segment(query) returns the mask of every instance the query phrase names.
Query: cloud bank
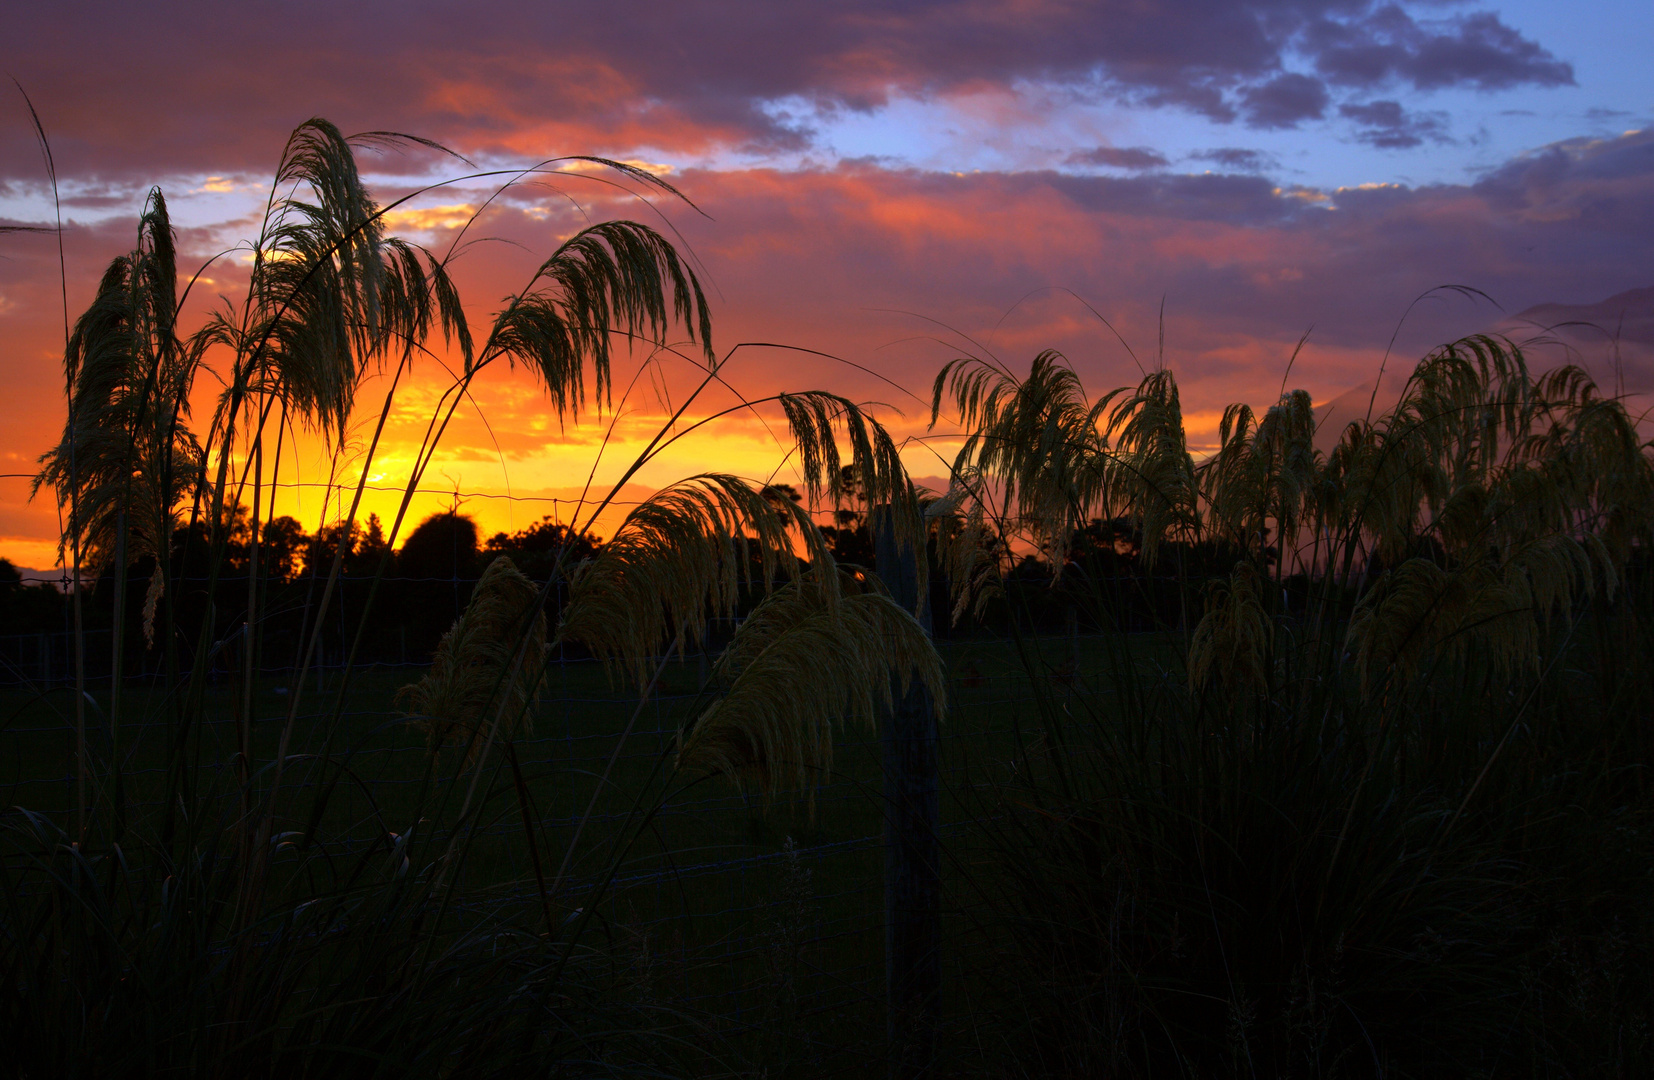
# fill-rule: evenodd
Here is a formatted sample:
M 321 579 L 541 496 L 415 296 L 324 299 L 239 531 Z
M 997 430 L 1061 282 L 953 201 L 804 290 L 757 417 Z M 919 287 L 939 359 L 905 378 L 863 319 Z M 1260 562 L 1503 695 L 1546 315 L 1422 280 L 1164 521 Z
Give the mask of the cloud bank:
M 831 353 L 857 366 L 768 345 L 738 351 L 728 376 L 748 396 L 822 385 L 877 404 L 901 434 L 923 438 L 929 382 L 940 362 L 990 350 L 1015 367 L 1043 348 L 1060 348 L 1097 390 L 1137 381 L 1141 369 L 1164 361 L 1177 371 L 1198 441 L 1230 400 L 1270 400 L 1300 339 L 1309 336 L 1286 381 L 1326 401 L 1368 381 L 1405 312 L 1396 348 L 1402 363 L 1444 339 L 1498 325 L 1515 332 L 1611 298 L 1646 314 L 1654 237 L 1654 134 L 1569 139 L 1505 160 L 1458 184 L 1382 183 L 1325 191 L 1289 183 L 1287 158 L 1245 143 L 1313 124 L 1339 144 L 1398 150 L 1465 141 L 1419 94 L 1568 86 L 1570 65 L 1489 12 L 1452 4 L 1392 4 L 1370 0 L 888 3 L 727 4 L 714 20 L 695 6 L 498 3 L 485 18 L 444 5 L 285 5 L 279 18 L 241 6 L 176 4 L 165 21 L 129 8 L 109 9 L 89 28 L 37 7 L 9 13 L 7 63 L 43 110 L 65 186 L 70 314 L 84 307 L 103 264 L 132 244 L 132 221 L 149 182 L 191 192 L 179 249 L 199 262 L 255 230 L 247 216 L 289 130 L 313 114 L 348 129 L 414 131 L 485 162 L 533 160 L 550 147 L 695 165 L 669 177 L 705 214 L 668 202 L 660 206 L 708 274 L 720 346 L 759 341 Z M 1049 168 L 959 173 L 814 153 L 832 117 L 872 116 L 896 101 L 1000 102 L 1020 94 L 1031 100 L 1114 103 L 1202 117 L 1235 136 L 1194 154 L 1100 130 L 1048 150 Z M 0 446 L 0 472 L 28 473 L 61 424 L 61 322 L 55 244 L 48 235 L 0 235 L 0 358 L 16 408 Z M 591 440 L 560 429 L 526 381 L 503 372 L 484 378 L 446 445 L 456 481 L 469 488 L 566 490 L 590 464 Z M 571 230 L 606 216 L 652 214 L 586 178 L 518 189 L 494 202 L 467 236 L 485 240 L 454 267 L 480 323 Z M 679 446 L 673 472 L 727 466 L 762 475 L 779 457 L 766 420 L 748 415 Z M 452 187 L 399 210 L 391 225 L 440 248 L 487 195 L 476 187 Z M 22 480 L 0 487 L 0 546 L 34 545 L 19 561 L 39 566 L 57 524 L 49 503 L 26 503 Z M 25 119 L 0 124 L 0 200 L 38 197 L 42 164 Z M 1615 370 L 1601 334 L 1569 339 L 1601 377 L 1654 394 L 1654 353 L 1627 336 Z M 386 468 L 393 475 L 423 428 L 418 406 L 446 385 L 440 364 L 425 362 L 387 431 Z M 668 365 L 625 401 L 615 456 L 640 439 L 687 374 Z M 191 314 L 237 291 L 246 271 L 232 256 L 215 262 L 192 294 Z M 415 154 L 378 165 L 399 184 L 432 164 Z M 1500 309 L 1430 290 L 1454 283 L 1486 290 Z M 488 529 L 509 525 L 478 504 Z
M 1284 129 L 1329 115 L 1371 126 L 1359 110 L 1380 107 L 1398 92 L 1572 85 L 1573 67 L 1489 12 L 1372 0 L 1141 0 L 1097 4 L 1044 0 L 927 0 L 793 4 L 740 0 L 716 8 L 627 0 L 603 4 L 501 2 L 482 12 L 442 3 L 340 4 L 300 0 L 278 8 L 198 2 L 168 4 L 165 16 L 133 4 L 101 8 L 95 19 L 66 17 L 48 4 L 8 12 L 9 70 L 50 113 L 60 157 L 117 179 L 166 171 L 265 172 L 284 133 L 312 114 L 329 116 L 348 129 L 392 128 L 434 137 L 469 154 L 539 154 L 548 146 L 617 154 L 645 147 L 683 156 L 727 148 L 760 154 L 810 146 L 811 118 L 774 105 L 791 101 L 824 113 L 876 109 L 896 98 L 920 99 L 1041 85 L 1078 98 L 1184 109 L 1221 123 Z M 15 124 L 0 133 L 0 179 L 38 179 L 28 132 Z

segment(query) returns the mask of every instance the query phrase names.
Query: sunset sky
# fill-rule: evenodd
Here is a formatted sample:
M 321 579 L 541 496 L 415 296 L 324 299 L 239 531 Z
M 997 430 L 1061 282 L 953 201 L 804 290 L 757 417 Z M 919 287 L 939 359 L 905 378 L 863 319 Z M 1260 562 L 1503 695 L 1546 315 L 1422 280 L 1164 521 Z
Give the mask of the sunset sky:
M 349 131 L 393 130 L 435 139 L 487 169 L 522 167 L 565 154 L 595 154 L 648 165 L 695 203 L 641 202 L 580 169 L 511 190 L 484 211 L 454 272 L 479 326 L 561 240 L 587 221 L 627 215 L 678 231 L 711 288 L 717 349 L 759 341 L 828 353 L 858 365 L 768 346 L 737 350 L 724 374 L 747 397 L 819 386 L 870 402 L 899 435 L 924 436 L 929 387 L 938 365 L 969 350 L 1022 366 L 1041 348 L 1060 348 L 1095 391 L 1134 382 L 1156 359 L 1164 304 L 1164 362 L 1178 373 L 1193 443 L 1208 442 L 1226 402 L 1271 403 L 1298 338 L 1311 334 L 1287 380 L 1324 403 L 1369 382 L 1408 305 L 1435 285 L 1473 285 L 1496 304 L 1446 296 L 1415 307 L 1395 340 L 1404 361 L 1458 334 L 1586 317 L 1619 334 L 1618 346 L 1582 328 L 1564 334 L 1602 382 L 1654 395 L 1654 6 L 1642 0 L 1596 4 L 1217 0 L 662 4 L 658 3 L 8 5 L 0 67 L 29 93 L 49 134 L 60 181 L 70 318 L 86 307 L 101 267 L 133 245 L 136 216 L 151 184 L 167 192 L 188 270 L 253 235 L 286 134 L 313 115 Z M 426 484 L 461 492 L 486 530 L 522 527 L 579 489 L 592 467 L 601 424 L 560 425 L 529 377 L 502 369 L 484 378 Z M 48 234 L 0 234 L 0 353 L 9 405 L 0 434 L 0 472 L 28 475 L 61 430 L 63 313 L 55 240 Z M 687 439 L 630 494 L 706 468 L 793 479 L 763 420 L 736 416 Z M 0 225 L 51 225 L 52 198 L 24 100 L 8 79 L 0 93 Z M 0 481 L 0 556 L 40 569 L 55 561 L 56 505 L 16 477 Z M 441 187 L 392 215 L 392 230 L 440 250 L 494 188 L 475 180 Z M 691 375 L 671 364 L 639 381 L 595 476 L 614 477 Z M 427 362 L 400 401 L 376 483 L 397 487 L 446 373 Z M 381 203 L 467 169 L 424 152 L 363 157 Z M 186 327 L 244 286 L 247 260 L 231 254 L 209 267 L 185 314 Z M 913 440 L 906 457 L 916 477 L 942 477 L 948 442 Z M 281 507 L 315 529 L 323 512 L 319 487 L 293 487 Z M 313 439 L 286 480 L 312 485 L 328 478 Z M 360 397 L 364 416 L 383 396 L 371 380 Z M 727 390 L 692 415 L 730 406 Z M 433 492 L 418 513 L 449 503 Z

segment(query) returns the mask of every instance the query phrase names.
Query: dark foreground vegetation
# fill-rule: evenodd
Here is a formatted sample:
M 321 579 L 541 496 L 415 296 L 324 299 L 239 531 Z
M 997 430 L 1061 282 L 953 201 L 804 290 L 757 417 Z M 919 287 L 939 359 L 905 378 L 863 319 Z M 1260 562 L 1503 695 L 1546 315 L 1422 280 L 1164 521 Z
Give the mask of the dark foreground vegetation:
M 958 841 L 961 903 L 979 937 L 957 947 L 982 966 L 986 996 L 972 1013 L 1007 1075 L 1234 1076 L 1638 1076 L 1650 1069 L 1651 945 L 1650 700 L 1647 570 L 1640 567 L 1625 596 L 1580 613 L 1549 642 L 1539 668 L 1512 676 L 1484 653 L 1433 669 L 1416 683 L 1371 696 L 1350 668 L 1297 651 L 1278 660 L 1272 691 L 1190 690 L 1131 663 L 1126 641 L 1109 637 L 1095 694 L 1035 682 L 1043 725 L 1029 742 L 1025 766 L 973 792 L 973 828 Z M 1276 634 L 1305 634 L 1302 623 L 1280 618 Z
M 1572 367 L 1536 374 L 1512 342 L 1469 338 L 1422 359 L 1402 395 L 1320 448 L 1307 394 L 1226 412 L 1217 454 L 1193 460 L 1170 370 L 1094 400 L 1054 353 L 1024 368 L 968 357 L 937 376 L 932 423 L 964 437 L 946 493 L 915 491 L 885 430 L 851 400 L 814 390 L 753 403 L 785 416 L 802 491 L 708 473 L 665 487 L 599 544 L 586 517 L 483 540 L 463 514 L 437 515 L 401 536 L 407 508 L 467 387 L 501 359 L 532 372 L 560 417 L 612 406 L 611 350 L 621 341 L 658 343 L 647 359 L 719 377 L 701 286 L 669 242 L 643 225 L 610 221 L 574 235 L 475 335 L 443 256 L 383 235 L 354 159 L 389 136 L 348 139 L 316 120 L 289 142 L 244 299 L 185 333 L 165 199 L 152 193 L 135 251 L 113 263 L 65 346 L 68 421 L 40 476 L 64 507 L 64 557 L 93 588 L 59 593 L 0 581 L 17 629 L 69 626 L 77 646 L 64 679 L 7 691 L 4 765 L 11 788 L 0 877 L 0 1018 L 14 1075 L 244 1076 L 809 1075 L 882 1072 L 884 1019 L 877 991 L 812 1011 L 800 987 L 834 980 L 878 988 L 882 936 L 802 929 L 878 885 L 879 851 L 852 846 L 826 882 L 798 861 L 795 835 L 822 848 L 879 833 L 877 721 L 916 682 L 943 719 L 943 997 L 930 1015 L 937 1051 L 911 1075 L 1190 1077 L 1637 1077 L 1654 1068 L 1654 791 L 1654 458 L 1626 407 Z M 314 535 L 273 509 L 282 452 L 299 424 L 339 442 L 348 423 L 384 421 L 404 371 L 441 337 L 461 360 L 392 521 L 355 521 L 375 441 L 336 521 Z M 739 844 L 774 854 L 735 905 L 691 865 Z M 897 605 L 871 565 L 874 539 L 910 560 L 925 610 Z M 225 390 L 199 435 L 189 416 L 190 390 L 209 371 Z M 693 423 L 691 395 L 613 491 Z M 356 416 L 355 388 L 378 369 L 394 375 L 383 406 Z M 721 908 L 749 911 L 752 947 L 732 952 Z M 604 162 L 639 192 L 674 197 L 657 178 Z

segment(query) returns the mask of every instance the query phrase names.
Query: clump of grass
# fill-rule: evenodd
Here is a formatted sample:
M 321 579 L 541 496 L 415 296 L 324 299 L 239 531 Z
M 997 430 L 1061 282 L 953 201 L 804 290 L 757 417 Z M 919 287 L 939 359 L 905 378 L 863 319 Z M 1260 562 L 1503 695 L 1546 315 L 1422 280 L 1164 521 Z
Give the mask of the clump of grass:
M 395 365 L 379 431 L 409 364 L 443 337 L 460 354 L 462 378 L 442 401 L 405 492 L 411 497 L 466 384 L 498 359 L 530 365 L 559 413 L 578 413 L 590 380 L 607 395 L 613 333 L 656 340 L 678 321 L 709 350 L 710 316 L 697 281 L 665 238 L 632 221 L 601 222 L 565 242 L 495 320 L 479 350 L 444 257 L 389 236 L 356 167 L 358 150 L 429 142 L 381 133 L 347 137 L 325 120 L 308 121 L 289 138 L 256 240 L 246 296 L 210 313 L 192 333 L 183 327 L 173 231 L 159 190 L 146 200 L 136 251 L 114 260 L 65 348 L 69 422 L 38 477 L 67 508 L 64 544 L 80 564 L 111 567 L 115 598 L 106 755 L 78 754 L 75 829 L 17 810 L 6 819 L 0 909 L 5 1029 L 21 1047 L 13 1066 L 24 1075 L 450 1075 L 458 1061 L 481 1076 L 605 1061 L 622 1070 L 650 1064 L 650 1026 L 611 1010 L 602 976 L 574 939 L 493 905 L 457 903 L 452 873 L 469 849 L 471 819 L 431 793 L 451 790 L 434 755 L 410 822 L 385 822 L 369 845 L 332 845 L 328 797 L 350 765 L 331 751 L 343 725 L 344 685 L 320 728 L 320 754 L 290 754 L 302 689 L 330 609 L 379 436 L 374 433 L 325 583 L 306 603 L 304 634 L 275 756 L 255 761 L 253 685 L 267 581 L 258 564 L 286 444 L 305 426 L 328 439 L 337 472 L 361 381 L 381 366 Z M 438 671 L 411 692 L 438 745 L 461 733 L 474 743 L 486 716 L 503 714 L 502 739 L 514 738 L 544 664 L 544 589 L 498 561 L 439 655 Z M 143 622 L 166 645 L 165 762 L 158 803 L 133 805 L 123 785 L 125 574 L 141 556 L 157 565 Z M 207 685 L 229 624 L 242 628 L 238 745 L 225 761 L 207 756 Z M 199 628 L 179 619 L 178 564 L 205 566 L 207 603 Z M 203 374 L 225 387 L 202 440 L 189 427 L 190 390 Z M 245 607 L 224 612 L 225 583 L 234 571 L 246 571 Z M 282 781 L 288 768 L 311 768 L 315 798 Z M 645 173 L 615 165 L 628 180 L 669 193 Z M 357 636 L 373 626 L 371 589 Z M 402 513 L 381 545 L 387 559 Z
M 1473 337 L 1426 356 L 1391 413 L 1351 424 L 1330 454 L 1316 450 L 1308 395 L 1292 391 L 1260 417 L 1244 405 L 1225 411 L 1219 452 L 1198 465 L 1184 448 L 1175 385 L 1164 369 L 1093 404 L 1061 360 L 1046 353 L 1021 377 L 994 362 L 959 361 L 937 379 L 936 414 L 948 399 L 967 426 L 939 536 L 961 611 L 1013 578 L 1029 546 L 1045 554 L 1068 599 L 1106 629 L 1157 573 L 1172 575 L 1184 613 L 1152 637 L 1169 668 L 1145 664 L 1143 639 L 1108 633 L 1105 672 L 1057 700 L 1034 678 L 1041 729 L 1023 743 L 1015 772 L 987 786 L 964 842 L 987 984 L 997 1007 L 974 1019 L 1000 1038 L 999 1065 L 1019 1075 L 1368 1077 L 1634 1075 L 1649 1066 L 1654 914 L 1643 883 L 1654 870 L 1654 803 L 1643 780 L 1654 757 L 1646 723 L 1654 682 L 1633 658 L 1653 647 L 1654 459 L 1626 408 L 1572 367 L 1535 377 L 1511 342 Z M 1132 559 L 1065 563 L 1071 541 L 1096 520 L 1134 537 Z
M 75 829 L 22 810 L 8 817 L 0 863 L 0 1021 L 30 1042 L 17 1061 L 23 1074 L 421 1075 L 684 1071 L 700 1052 L 664 1033 L 684 1018 L 622 1000 L 627 986 L 583 940 L 628 852 L 670 793 L 714 770 L 761 781 L 768 794 L 831 758 L 831 728 L 823 712 L 787 708 L 804 691 L 799 650 L 753 643 L 851 641 L 841 664 L 853 709 L 873 700 L 895 664 L 938 682 L 940 665 L 914 620 L 871 591 L 841 590 L 839 572 L 808 510 L 767 500 L 762 484 L 716 473 L 673 484 L 631 513 L 611 543 L 577 566 L 593 524 L 627 482 L 690 429 L 683 417 L 707 388 L 724 384 L 706 300 L 689 260 L 653 228 L 625 220 L 594 223 L 565 240 L 477 334 L 443 255 L 390 236 L 357 168 L 360 150 L 433 143 L 380 132 L 350 137 L 318 118 L 289 138 L 256 239 L 247 293 L 185 331 L 171 223 L 158 190 L 145 205 L 138 250 L 114 261 L 65 350 L 69 422 L 40 472 L 67 510 L 63 545 L 77 563 L 109 567 L 115 580 L 107 753 L 94 762 L 79 728 Z M 616 342 L 687 361 L 699 382 L 619 479 L 567 528 L 544 579 L 531 581 L 503 556 L 490 564 L 424 677 L 402 692 L 434 750 L 464 742 L 462 757 L 430 753 L 404 819 L 391 821 L 371 796 L 369 818 L 342 822 L 340 787 L 363 786 L 344 708 L 364 638 L 379 631 L 380 588 L 406 515 L 460 402 L 488 368 L 526 366 L 561 421 L 613 406 Z M 548 830 L 517 754 L 553 641 L 582 644 L 640 683 L 642 709 L 670 651 L 704 634 L 708 612 L 730 613 L 762 592 L 775 600 L 737 639 L 724 684 L 707 687 L 684 770 L 663 752 L 597 861 L 580 844 L 639 713 L 625 729 L 554 874 L 541 856 Z M 254 690 L 272 598 L 260 560 L 277 518 L 283 450 L 303 428 L 324 436 L 334 480 L 357 467 L 355 490 L 317 530 L 333 550 L 315 550 L 274 754 L 261 759 Z M 356 552 L 357 514 L 395 398 L 414 362 L 446 344 L 458 370 L 436 404 L 388 530 L 370 518 L 371 567 L 338 683 L 299 754 L 301 699 L 331 618 L 342 619 L 341 573 Z M 844 501 L 843 470 L 862 476 L 861 497 L 893 504 L 903 543 L 923 541 L 914 492 L 888 432 L 847 398 L 812 390 L 760 400 L 787 416 L 811 500 Z M 134 805 L 123 785 L 127 570 L 141 556 L 157 567 L 141 619 L 166 649 L 160 801 Z M 535 884 L 468 879 L 465 862 L 501 799 L 516 796 Z M 240 665 L 234 751 L 213 757 L 207 683 L 231 641 Z M 390 382 L 365 452 L 353 460 L 343 446 L 365 377 L 383 370 Z M 189 426 L 189 389 L 204 374 L 225 388 L 199 441 Z M 199 626 L 184 619 L 175 584 L 183 565 L 205 572 Z M 681 197 L 659 178 L 620 163 L 588 158 L 646 194 Z M 809 579 L 817 606 L 785 610 L 782 582 Z M 557 627 L 547 626 L 548 599 L 567 588 Z M 742 728 L 765 733 L 741 751 L 730 740 Z M 552 161 L 515 175 L 508 184 L 556 170 Z M 665 339 L 686 332 L 696 356 Z

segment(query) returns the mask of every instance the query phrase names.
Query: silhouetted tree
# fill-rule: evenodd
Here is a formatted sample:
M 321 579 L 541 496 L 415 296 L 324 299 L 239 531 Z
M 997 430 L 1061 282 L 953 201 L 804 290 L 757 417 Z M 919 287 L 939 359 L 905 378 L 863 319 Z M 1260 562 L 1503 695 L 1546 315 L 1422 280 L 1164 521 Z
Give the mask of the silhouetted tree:
M 411 532 L 396 559 L 402 603 L 401 620 L 406 625 L 410 652 L 416 656 L 428 653 L 464 609 L 482 567 L 479 530 L 474 519 L 455 510 L 430 515 Z
M 835 508 L 833 525 L 823 527 L 822 532 L 836 561 L 871 568 L 875 565 L 876 557 L 866 513 L 862 482 L 855 465 L 845 465 L 840 471 L 840 482 L 845 495 L 845 504 Z
M 300 573 L 301 561 L 307 551 L 310 539 L 300 522 L 291 516 L 281 516 L 265 524 L 261 538 L 261 570 L 272 584 L 282 584 L 292 581 Z
M 550 574 L 566 544 L 571 547 L 564 559 L 564 569 L 571 569 L 580 561 L 594 556 L 602 545 L 602 538 L 590 533 L 571 539 L 569 529 L 548 515 L 537 522 L 513 533 L 498 532 L 485 543 L 484 548 L 488 561 L 500 554 L 508 555 L 521 572 L 537 582 L 543 582 Z
M 9 560 L 0 559 L 0 634 L 14 634 L 63 631 L 65 596 L 48 582 L 24 582 L 20 572 Z

